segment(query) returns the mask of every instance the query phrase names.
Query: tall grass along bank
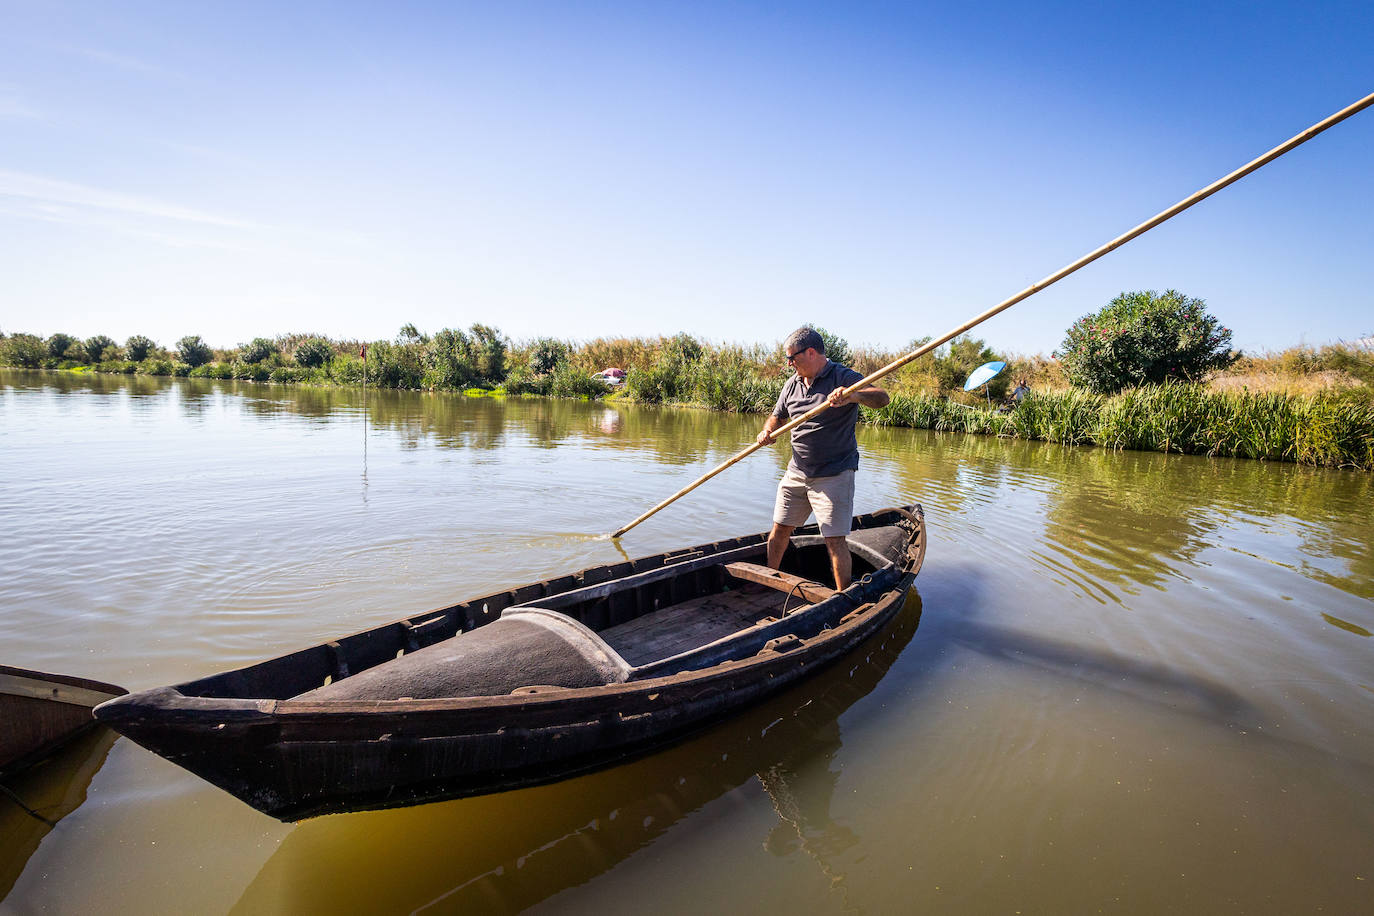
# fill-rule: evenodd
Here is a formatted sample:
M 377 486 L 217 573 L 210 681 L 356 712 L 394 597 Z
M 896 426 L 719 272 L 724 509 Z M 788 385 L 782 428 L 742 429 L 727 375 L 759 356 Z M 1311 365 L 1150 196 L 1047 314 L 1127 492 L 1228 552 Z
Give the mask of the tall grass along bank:
M 1000 355 L 975 338 L 960 338 L 888 375 L 881 383 L 894 397 L 885 409 L 861 411 L 864 419 L 877 424 L 1139 450 L 1280 460 L 1320 466 L 1374 469 L 1374 350 L 1356 343 L 1292 349 L 1276 355 L 1248 356 L 1204 385 L 1175 381 L 1104 395 L 1068 388 L 1057 360 Z M 0 335 L 0 365 L 140 375 L 202 377 L 324 386 L 352 385 L 592 399 L 611 397 L 640 402 L 762 414 L 770 411 L 787 376 L 782 346 L 715 344 L 688 336 L 598 339 L 581 343 L 548 338 L 512 343 L 493 328 L 476 323 L 467 330 L 444 329 L 429 336 L 407 324 L 393 341 L 339 341 L 308 333 L 256 339 L 233 349 L 215 350 L 192 334 L 168 350 L 137 334 L 121 346 L 102 334 L 84 341 L 59 333 L 45 340 L 29 334 Z M 1010 364 L 982 396 L 998 403 L 1010 378 L 1027 378 L 1034 393 L 1013 409 L 998 408 L 960 390 L 969 370 L 996 357 Z M 901 354 L 850 348 L 845 340 L 829 335 L 826 350 L 867 375 Z M 593 374 L 612 366 L 628 371 L 624 386 L 615 390 Z
M 1361 397 L 1345 394 L 1292 395 L 1279 392 L 1214 392 L 1195 384 L 1174 382 L 1127 391 L 1110 397 L 1073 390 L 1031 395 L 1010 412 L 961 405 L 940 397 L 899 395 L 885 408 L 861 411 L 865 419 L 876 424 L 975 433 L 1076 445 L 1091 444 L 1110 448 L 1249 458 L 1343 468 L 1374 469 L 1374 406 Z

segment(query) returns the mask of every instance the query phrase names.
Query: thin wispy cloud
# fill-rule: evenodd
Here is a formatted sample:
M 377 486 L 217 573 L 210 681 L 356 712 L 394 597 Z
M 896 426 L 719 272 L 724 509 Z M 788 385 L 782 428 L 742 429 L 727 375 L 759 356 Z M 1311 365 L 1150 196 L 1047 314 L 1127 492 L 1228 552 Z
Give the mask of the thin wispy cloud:
M 19 119 L 37 119 L 42 116 L 34 109 L 28 105 L 18 87 L 7 85 L 0 85 L 0 118 Z
M 153 199 L 15 171 L 0 170 L 0 196 L 44 203 L 115 212 L 147 219 L 256 232 L 271 228 L 247 220 L 211 213 Z
M 84 58 L 98 63 L 133 72 L 163 77 L 178 77 L 178 74 L 163 67 L 132 57 L 98 49 L 67 45 L 45 44 L 51 50 Z
M 55 179 L 39 175 L 0 169 L 0 217 L 32 220 L 141 238 L 176 247 L 206 248 L 237 252 L 294 250 L 295 257 L 325 263 L 352 263 L 359 249 L 376 249 L 380 243 L 373 237 L 337 227 L 305 229 L 266 224 L 191 208 L 160 200 Z
M 155 225 L 128 218 L 120 214 L 29 200 L 0 198 L 0 218 L 14 218 L 126 236 L 152 241 L 174 248 L 194 248 L 241 252 L 266 250 L 264 246 L 213 237 L 199 231 L 161 231 Z

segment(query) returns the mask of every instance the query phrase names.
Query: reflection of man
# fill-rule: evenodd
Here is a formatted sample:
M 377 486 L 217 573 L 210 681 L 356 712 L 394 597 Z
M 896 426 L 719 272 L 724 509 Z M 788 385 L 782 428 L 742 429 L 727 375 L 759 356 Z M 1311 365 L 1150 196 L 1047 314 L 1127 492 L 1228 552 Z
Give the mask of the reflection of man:
M 763 843 L 765 849 L 777 856 L 789 855 L 800 846 L 816 860 L 833 885 L 842 883 L 845 875 L 829 861 L 854 846 L 860 840 L 850 828 L 833 820 L 830 809 L 839 775 L 830 765 L 842 746 L 839 723 L 831 719 L 816 732 L 808 735 L 802 746 L 777 763 L 760 770 L 756 775 L 768 795 L 779 820 Z
M 855 433 L 859 404 L 876 409 L 889 403 L 889 395 L 874 385 L 844 396 L 843 389 L 863 379 L 860 373 L 827 360 L 823 338 L 811 327 L 802 327 L 790 334 L 785 343 L 787 360 L 797 371 L 784 386 L 774 410 L 756 439 L 763 444 L 774 442 L 774 434 L 789 418 L 800 416 L 826 402 L 831 407 L 792 430 L 792 457 L 777 490 L 773 525 L 768 538 L 767 555 L 769 567 L 778 568 L 792 533 L 814 510 L 829 553 L 837 588 L 847 588 L 851 579 L 851 557 L 845 540 L 851 529 L 854 493 L 854 475 L 860 461 Z

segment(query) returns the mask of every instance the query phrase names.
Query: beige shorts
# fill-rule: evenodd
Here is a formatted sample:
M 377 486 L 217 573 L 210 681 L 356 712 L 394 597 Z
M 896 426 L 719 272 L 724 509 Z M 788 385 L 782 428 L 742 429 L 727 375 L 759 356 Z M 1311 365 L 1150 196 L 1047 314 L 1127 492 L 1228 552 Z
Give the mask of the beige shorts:
M 790 465 L 778 486 L 774 514 L 774 523 L 795 527 L 803 525 L 814 509 L 822 536 L 829 537 L 847 536 L 851 531 L 855 488 L 855 471 L 847 470 L 833 476 L 807 478 Z

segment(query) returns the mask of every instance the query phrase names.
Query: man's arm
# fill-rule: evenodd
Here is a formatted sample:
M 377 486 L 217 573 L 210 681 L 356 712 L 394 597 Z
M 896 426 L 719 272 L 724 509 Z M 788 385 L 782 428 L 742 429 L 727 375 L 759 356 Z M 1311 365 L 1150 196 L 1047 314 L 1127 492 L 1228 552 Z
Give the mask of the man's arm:
M 756 436 L 756 441 L 763 445 L 770 445 L 775 439 L 774 432 L 787 422 L 788 412 L 786 405 L 790 382 L 787 382 L 780 392 L 773 411 L 766 421 L 763 430 Z
M 845 404 L 854 403 L 871 408 L 880 408 L 889 404 L 890 396 L 886 391 L 876 386 L 869 386 L 847 396 L 843 394 L 844 389 L 838 388 L 833 391 L 828 400 L 831 407 L 838 407 Z
M 785 422 L 776 415 L 770 415 L 766 421 L 763 429 L 756 438 L 759 443 L 765 445 L 771 444 L 774 440 L 774 432 Z

